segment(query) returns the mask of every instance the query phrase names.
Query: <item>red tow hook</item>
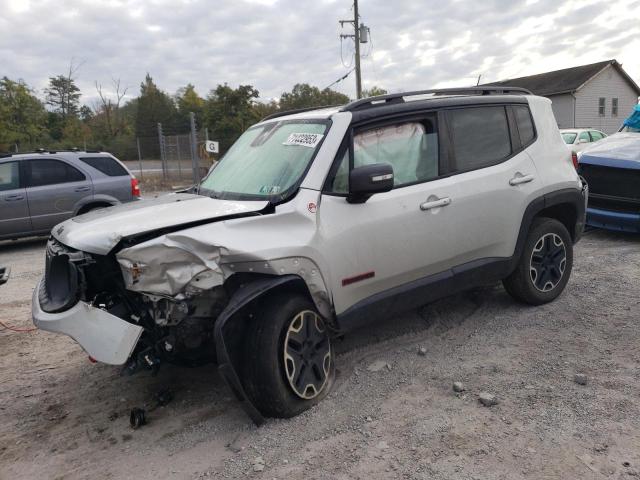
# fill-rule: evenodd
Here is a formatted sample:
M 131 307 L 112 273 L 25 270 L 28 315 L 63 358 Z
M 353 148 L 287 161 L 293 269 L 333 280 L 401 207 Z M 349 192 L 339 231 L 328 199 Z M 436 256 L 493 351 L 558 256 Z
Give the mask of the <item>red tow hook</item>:
M 88 358 L 88 360 L 92 363 L 97 363 L 97 360 L 93 357 L 89 355 Z

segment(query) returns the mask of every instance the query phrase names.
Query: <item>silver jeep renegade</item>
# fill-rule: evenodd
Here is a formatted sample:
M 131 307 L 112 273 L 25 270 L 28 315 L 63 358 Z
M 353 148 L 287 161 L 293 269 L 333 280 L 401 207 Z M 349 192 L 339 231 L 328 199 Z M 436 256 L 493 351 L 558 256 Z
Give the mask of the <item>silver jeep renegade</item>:
M 391 319 L 399 311 L 414 308 L 458 291 L 501 280 L 514 299 L 536 305 L 552 301 L 565 289 L 573 264 L 573 246 L 583 230 L 587 191 L 576 172 L 553 115 L 550 101 L 517 88 L 480 89 L 436 90 L 388 95 L 356 101 L 344 106 L 272 115 L 247 130 L 200 184 L 183 193 L 102 209 L 66 221 L 54 227 L 46 252 L 46 273 L 33 294 L 33 319 L 39 328 L 72 336 L 92 358 L 134 372 L 142 368 L 155 370 L 164 362 L 195 365 L 213 360 L 251 418 L 259 424 L 265 416 L 290 418 L 321 399 L 331 388 L 335 363 L 332 338 L 378 318 Z

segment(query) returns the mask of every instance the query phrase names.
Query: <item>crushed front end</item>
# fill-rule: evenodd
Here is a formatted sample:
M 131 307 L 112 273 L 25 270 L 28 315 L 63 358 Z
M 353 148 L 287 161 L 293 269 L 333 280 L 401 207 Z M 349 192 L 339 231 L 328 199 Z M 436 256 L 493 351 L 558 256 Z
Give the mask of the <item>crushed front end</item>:
M 99 255 L 84 252 L 67 247 L 53 237 L 47 242 L 45 275 L 34 292 L 32 309 L 34 324 L 44 330 L 65 334 L 75 339 L 91 357 L 101 362 L 116 365 L 125 365 L 124 371 L 131 374 L 142 368 L 157 369 L 162 362 L 196 365 L 215 360 L 213 333 L 215 320 L 228 302 L 227 295 L 222 285 L 192 294 L 187 293 L 177 295 L 149 294 L 127 290 L 122 269 L 115 254 Z

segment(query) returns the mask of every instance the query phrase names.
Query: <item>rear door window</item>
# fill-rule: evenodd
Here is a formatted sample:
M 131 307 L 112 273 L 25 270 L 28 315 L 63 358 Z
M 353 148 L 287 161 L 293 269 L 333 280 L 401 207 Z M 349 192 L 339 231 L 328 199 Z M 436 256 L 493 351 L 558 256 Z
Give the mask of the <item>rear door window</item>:
M 102 156 L 96 157 L 86 157 L 80 158 L 80 160 L 104 174 L 108 176 L 116 177 L 119 176 L 129 176 L 128 172 L 121 164 L 111 157 Z
M 460 172 L 473 170 L 497 164 L 507 159 L 512 154 L 512 148 L 505 106 L 490 106 L 488 107 L 474 107 L 448 111 L 449 121 L 453 143 L 454 157 L 452 166 L 454 171 Z
M 82 181 L 86 180 L 85 175 L 77 169 L 62 161 L 51 159 L 35 159 L 26 162 L 27 184 L 28 187 L 33 187 Z
M 19 166 L 18 162 L 6 162 L 0 164 L 0 191 L 14 190 L 20 188 L 20 183 Z
M 585 132 L 580 133 L 579 137 L 579 141 L 590 142 L 591 142 L 590 135 L 589 137 L 589 132 L 585 131 Z

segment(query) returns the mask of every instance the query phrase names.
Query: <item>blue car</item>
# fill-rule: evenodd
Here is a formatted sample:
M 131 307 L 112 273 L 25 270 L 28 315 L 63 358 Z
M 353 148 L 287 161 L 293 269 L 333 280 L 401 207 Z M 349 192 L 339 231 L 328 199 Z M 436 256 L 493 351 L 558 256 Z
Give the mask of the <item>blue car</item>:
M 590 226 L 612 230 L 640 233 L 640 103 L 630 117 L 626 119 L 620 131 L 606 138 L 584 151 L 579 159 L 578 172 L 589 184 L 589 194 L 586 223 Z

